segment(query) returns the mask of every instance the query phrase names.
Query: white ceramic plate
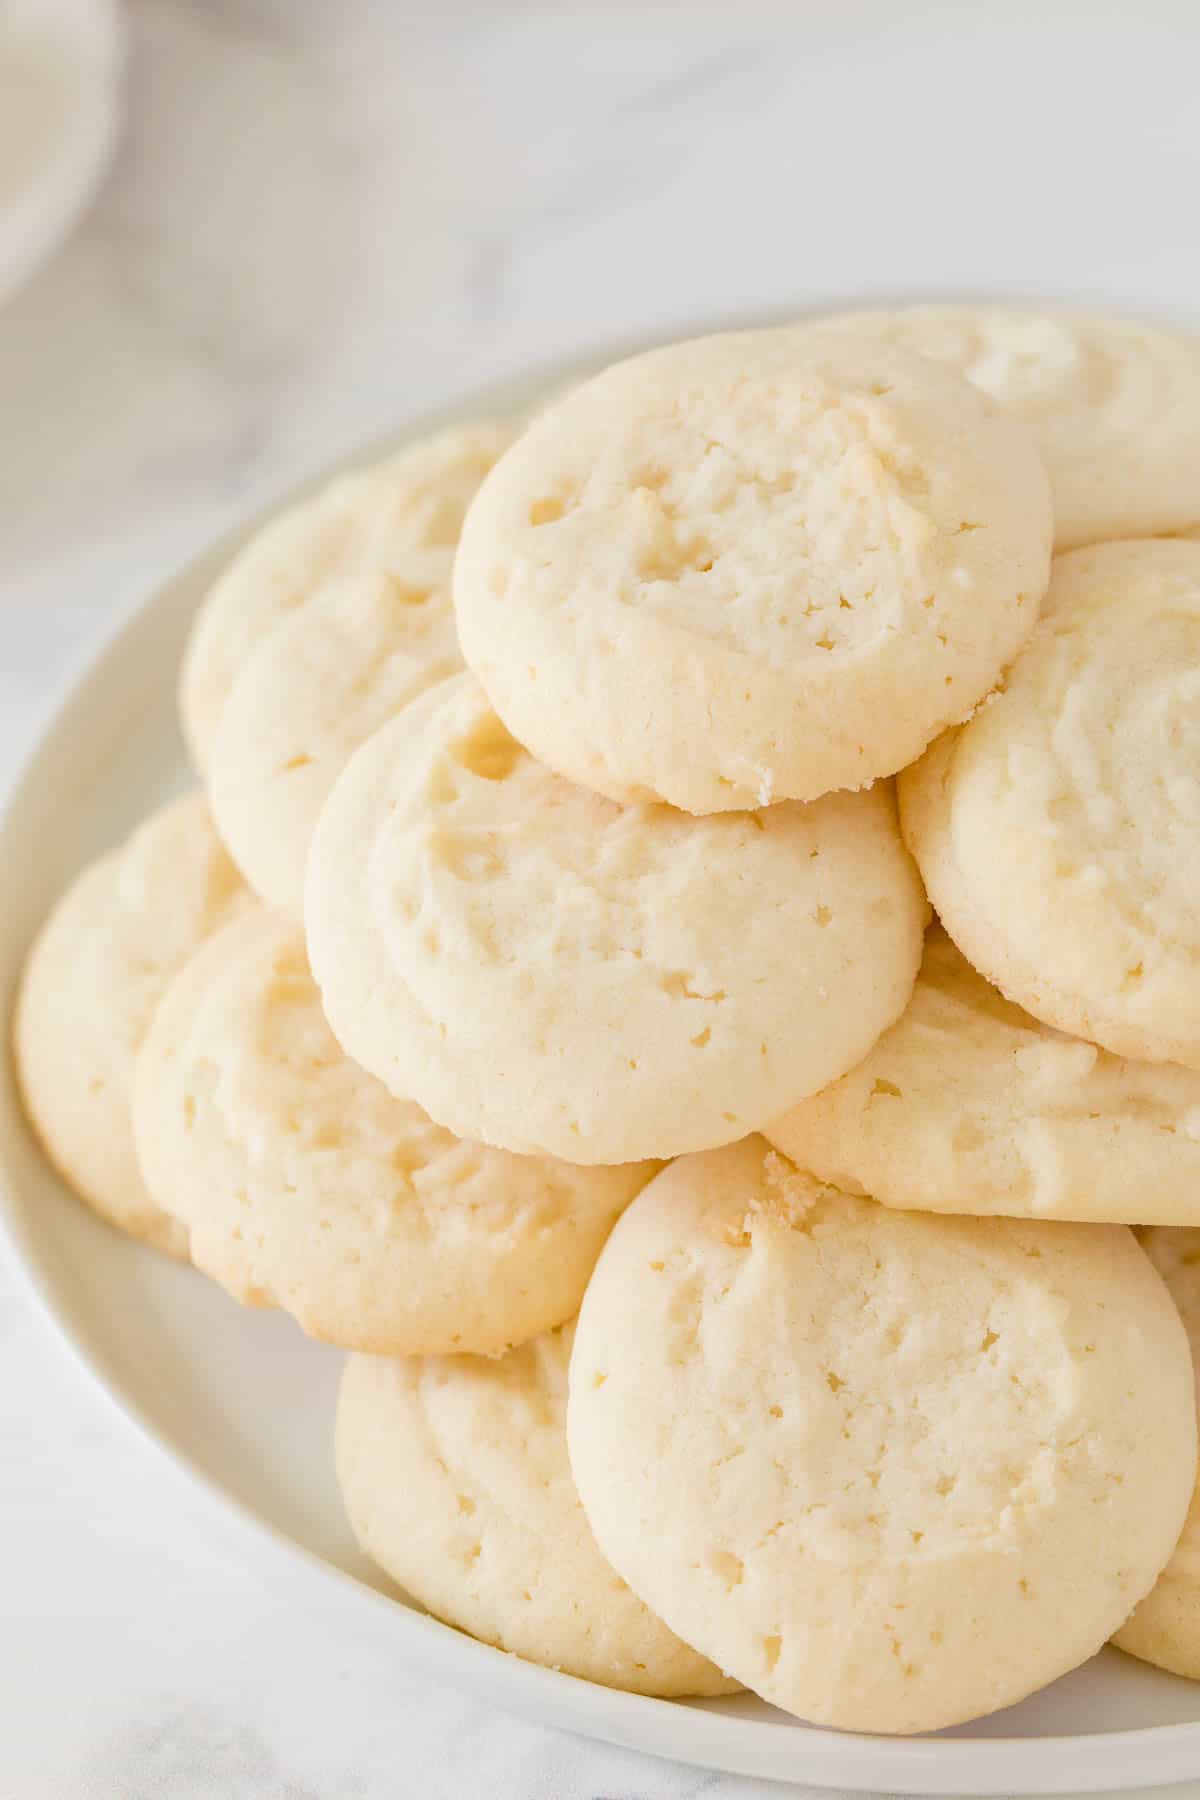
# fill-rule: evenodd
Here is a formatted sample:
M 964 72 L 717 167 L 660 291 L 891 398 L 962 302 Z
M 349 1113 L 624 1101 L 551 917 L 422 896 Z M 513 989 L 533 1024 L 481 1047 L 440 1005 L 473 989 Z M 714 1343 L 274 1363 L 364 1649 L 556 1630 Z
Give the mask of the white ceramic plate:
M 304 1596 L 328 1637 L 367 1640 L 385 1657 L 474 1692 L 515 1713 L 626 1746 L 721 1770 L 850 1788 L 925 1795 L 1027 1794 L 1146 1786 L 1200 1775 L 1200 1688 L 1110 1651 L 1021 1705 L 974 1725 L 920 1740 L 851 1736 L 805 1726 L 752 1698 L 677 1704 L 619 1693 L 519 1661 L 470 1639 L 391 1596 L 357 1551 L 341 1512 L 332 1469 L 331 1438 L 339 1355 L 305 1340 L 288 1319 L 239 1309 L 214 1284 L 112 1233 L 67 1194 L 43 1163 L 24 1126 L 7 1066 L 0 1087 L 0 1223 L 31 1288 L 83 1367 L 132 1422 L 199 1487 L 241 1539 L 246 1556 Z M 190 780 L 173 710 L 176 672 L 190 616 L 237 538 L 215 548 L 151 599 L 71 687 L 16 787 L 0 835 L 6 901 L 0 941 L 0 998 L 7 1018 L 24 949 L 53 898 L 82 863 L 123 836 L 152 805 Z M 585 371 L 562 369 L 476 397 L 471 412 L 516 410 Z

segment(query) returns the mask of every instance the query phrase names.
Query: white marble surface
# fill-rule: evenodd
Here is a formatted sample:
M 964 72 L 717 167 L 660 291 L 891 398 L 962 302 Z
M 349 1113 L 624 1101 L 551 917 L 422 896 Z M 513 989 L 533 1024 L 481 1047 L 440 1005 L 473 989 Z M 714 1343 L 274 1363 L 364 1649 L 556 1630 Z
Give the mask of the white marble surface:
M 68 249 L 0 313 L 0 756 L 5 779 L 67 666 L 177 562 L 300 473 L 484 378 L 637 331 L 861 295 L 994 292 L 1054 293 L 1184 316 L 1200 314 L 1200 114 L 1194 97 L 1200 18 L 1188 0 L 1109 10 L 1048 0 L 1020 22 L 1010 6 L 846 4 L 488 4 L 486 0 L 136 0 L 126 140 L 102 196 Z M 0 1792 L 13 1800 L 380 1800 L 401 1796 L 671 1799 L 779 1792 L 672 1767 L 543 1732 L 312 1640 L 286 1594 L 252 1579 L 211 1536 L 177 1479 L 93 1399 L 0 1268 Z

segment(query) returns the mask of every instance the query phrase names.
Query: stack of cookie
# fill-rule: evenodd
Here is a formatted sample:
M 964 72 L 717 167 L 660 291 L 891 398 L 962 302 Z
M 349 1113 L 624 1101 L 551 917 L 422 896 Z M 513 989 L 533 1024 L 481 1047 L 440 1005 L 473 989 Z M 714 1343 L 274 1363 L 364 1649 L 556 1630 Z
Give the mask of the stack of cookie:
M 205 787 L 167 807 L 68 891 L 31 950 L 15 1030 L 27 1111 L 58 1170 L 106 1218 L 346 1351 L 336 1461 L 350 1521 L 369 1555 L 431 1612 L 491 1643 L 590 1680 L 660 1696 L 752 1690 L 808 1720 L 872 1732 L 929 1731 L 1007 1706 L 1115 1641 L 1136 1655 L 1200 1678 L 1196 1406 L 1189 1343 L 1200 1327 L 1200 541 L 1200 343 L 1112 321 L 1004 309 L 922 308 L 694 340 L 616 364 L 532 419 L 446 431 L 282 514 L 235 558 L 195 623 L 180 686 L 184 729 Z

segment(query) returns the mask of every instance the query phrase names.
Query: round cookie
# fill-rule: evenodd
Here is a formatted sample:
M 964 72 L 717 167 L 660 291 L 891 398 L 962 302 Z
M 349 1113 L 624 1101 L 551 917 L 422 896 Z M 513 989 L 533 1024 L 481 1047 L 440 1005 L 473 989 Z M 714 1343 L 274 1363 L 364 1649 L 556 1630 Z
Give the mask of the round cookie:
M 351 1527 L 367 1555 L 433 1615 L 505 1651 L 607 1686 L 667 1697 L 729 1693 L 740 1686 L 676 1638 L 601 1558 L 572 1483 L 565 1441 L 566 1387 L 572 1328 L 568 1325 L 492 1360 L 471 1356 L 402 1360 L 357 1356 L 347 1360 L 339 1398 L 336 1432 L 336 1469 Z
M 1113 1642 L 1132 1655 L 1193 1680 L 1200 1679 L 1200 1485 L 1196 1487 L 1177 1548 L 1153 1588 L 1114 1637 Z M 1200 1372 L 1200 1230 L 1157 1228 L 1140 1233 L 1143 1248 L 1164 1279 L 1181 1316 L 1191 1345 L 1194 1365 Z M 1196 1400 L 1200 1409 L 1200 1388 Z
M 321 806 L 350 755 L 411 698 L 461 667 L 449 594 L 451 550 L 395 551 L 389 573 L 332 581 L 268 633 L 237 678 L 215 734 L 210 767 L 210 801 L 220 832 L 250 886 L 266 901 L 300 913 L 309 841 Z
M 451 1130 L 520 1152 L 547 1152 L 579 1163 L 614 1163 L 736 1140 L 854 1065 L 908 1001 L 919 961 L 925 905 L 915 871 L 898 838 L 890 788 L 698 820 L 664 807 L 620 807 L 551 773 L 506 734 L 471 675 L 458 676 L 419 698 L 354 756 L 321 813 L 309 858 L 305 908 L 310 954 L 332 1028 L 349 1054 L 398 1093 L 409 1094 Z
M 467 515 L 454 571 L 455 605 L 464 654 L 510 732 L 556 771 L 617 800 L 656 798 L 698 814 L 858 787 L 907 765 L 947 724 L 963 719 L 994 685 L 1031 631 L 1048 578 L 1052 525 L 1047 477 L 1029 435 L 960 379 L 925 360 L 867 340 L 794 330 L 724 334 L 669 346 L 609 367 L 536 420 L 484 481 Z
M 863 335 L 930 358 L 964 376 L 1029 428 L 1045 460 L 1053 492 L 1056 548 L 1063 550 L 1102 540 L 1170 533 L 1200 521 L 1200 337 L 1115 318 L 1033 307 L 933 305 L 835 314 L 821 323 L 822 330 Z
M 210 591 L 194 622 L 180 676 L 179 703 L 184 734 L 197 769 L 207 772 L 220 717 L 241 669 L 270 629 L 333 578 L 395 573 L 402 588 L 415 551 L 453 552 L 466 510 L 482 478 L 514 437 L 512 425 L 486 420 L 444 429 L 376 463 L 341 476 L 273 518 L 240 549 Z
M 118 848 L 87 867 L 60 898 L 38 934 L 25 965 L 14 1020 L 14 1055 L 25 1108 L 50 1161 L 73 1190 L 103 1217 L 129 1234 L 186 1259 L 188 1232 L 147 1193 L 136 1163 L 130 1113 L 134 1060 L 155 1008 L 171 979 L 203 941 L 251 901 L 214 830 L 203 795 L 196 791 L 162 807 Z
M 603 1554 L 669 1626 L 769 1701 L 816 1724 L 897 1734 L 936 1730 L 1007 1706 L 1093 1655 L 1151 1586 L 1176 1543 L 1196 1471 L 1196 1426 L 1188 1342 L 1162 1282 L 1124 1227 L 939 1217 L 889 1210 L 815 1182 L 756 1138 L 718 1152 L 678 1160 L 653 1181 L 616 1226 L 589 1285 L 578 1322 L 570 1373 L 568 1444 L 577 1487 Z
M 1128 1061 L 1042 1024 L 1008 1001 L 972 969 L 943 931 L 935 926 L 927 940 L 922 968 L 909 1007 L 856 1068 L 763 1130 L 770 1142 L 806 1170 L 849 1191 L 869 1193 L 888 1206 L 928 1211 L 1123 1223 L 1200 1223 L 1200 1074 L 1179 1066 Z
M 1058 558 L 1043 618 L 1000 695 L 963 728 L 947 733 L 899 782 L 902 825 L 942 921 L 972 964 L 1033 1016 L 1126 1057 L 1200 1067 L 1200 925 L 1194 881 L 1200 841 L 1200 544 L 1141 540 L 1092 547 Z
M 193 1261 L 242 1302 L 284 1308 L 315 1338 L 378 1354 L 497 1353 L 572 1316 L 612 1223 L 654 1171 L 653 1164 L 586 1170 L 544 1159 L 519 1158 L 458 1139 L 435 1124 L 412 1102 L 395 1098 L 341 1053 L 325 1021 L 299 927 L 284 914 L 257 909 L 210 941 L 179 975 L 159 1007 L 138 1060 L 133 1106 L 137 1148 L 149 1190 L 187 1226 Z

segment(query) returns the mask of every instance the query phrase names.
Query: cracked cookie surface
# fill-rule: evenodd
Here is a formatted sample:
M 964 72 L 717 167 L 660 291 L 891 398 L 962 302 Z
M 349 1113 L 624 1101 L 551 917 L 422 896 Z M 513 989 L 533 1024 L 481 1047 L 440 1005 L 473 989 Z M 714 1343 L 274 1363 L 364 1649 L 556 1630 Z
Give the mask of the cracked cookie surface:
M 1151 1591 L 1112 1640 L 1120 1649 L 1193 1680 L 1200 1680 L 1200 1488 L 1198 1484 L 1176 1550 Z M 1200 1371 L 1200 1230 L 1156 1228 L 1138 1234 L 1144 1250 L 1161 1275 L 1179 1311 L 1191 1346 L 1194 1366 Z M 1196 1403 L 1200 1409 L 1200 1384 Z
M 741 1137 L 853 1065 L 908 1001 L 919 960 L 925 899 L 897 832 L 889 787 L 699 820 L 662 806 L 620 807 L 551 773 L 508 735 L 469 674 L 424 694 L 358 752 L 336 786 L 316 827 L 304 903 L 309 949 L 332 1027 L 350 1055 L 461 1135 L 590 1164 L 669 1155 Z
M 865 1191 L 889 1206 L 929 1211 L 1124 1223 L 1200 1224 L 1200 1073 L 1174 1065 L 1131 1061 L 1049 1027 L 1011 1003 L 973 969 L 937 925 L 927 937 L 921 972 L 906 1012 L 855 1069 L 765 1128 L 764 1135 L 803 1168 L 850 1191 Z
M 699 814 L 860 787 L 905 765 L 947 724 L 965 717 L 993 686 L 1032 628 L 1048 576 L 1051 526 L 1048 480 L 1029 436 L 956 375 L 883 344 L 797 330 L 724 334 L 660 349 L 611 367 L 547 410 L 500 460 L 468 509 L 455 569 L 455 606 L 464 654 L 509 730 L 552 768 L 617 800 L 656 798 Z
M 336 1430 L 336 1468 L 347 1513 L 361 1546 L 396 1582 L 436 1616 L 509 1652 L 608 1686 L 660 1696 L 709 1695 L 737 1691 L 738 1685 L 679 1640 L 632 1592 L 600 1555 L 572 1483 L 565 1441 L 566 1388 L 572 1329 L 568 1324 L 494 1360 L 465 1356 L 402 1360 L 350 1357 L 341 1383 Z
M 181 1258 L 188 1257 L 187 1231 L 148 1194 L 136 1161 L 130 1112 L 135 1058 L 158 1003 L 173 978 L 203 941 L 253 902 L 217 835 L 204 796 L 195 791 L 162 807 L 117 848 L 87 867 L 60 898 L 35 939 L 23 972 L 14 1025 L 14 1054 L 25 1106 L 50 1160 L 69 1185 L 100 1215 L 129 1234 Z
M 270 631 L 241 671 L 219 721 L 211 758 L 210 799 L 220 831 L 250 886 L 264 900 L 299 914 L 302 908 L 305 861 L 317 817 L 333 785 L 354 751 L 416 695 L 462 667 L 448 592 L 453 555 L 449 548 L 403 551 L 393 550 L 389 572 L 332 581 Z
M 195 1263 L 244 1303 L 277 1306 L 291 1313 L 311 1336 L 376 1354 L 497 1353 L 572 1316 L 612 1222 L 654 1171 L 654 1164 L 583 1170 L 548 1158 L 523 1158 L 461 1140 L 434 1123 L 416 1103 L 394 1097 L 343 1054 L 326 1024 L 298 925 L 284 914 L 257 908 L 209 943 L 175 981 L 160 1007 L 138 1060 L 134 1109 L 138 1150 L 150 1189 L 188 1228 Z
M 1193 877 L 1200 847 L 1200 545 L 1186 541 L 1132 540 L 1079 550 L 1057 559 L 1042 619 L 1000 693 L 966 725 L 944 735 L 898 782 L 902 825 L 941 920 L 970 961 L 1012 1000 L 1046 1023 L 1126 1057 L 1200 1067 L 1200 925 Z
M 574 1476 L 598 1543 L 625 1579 L 673 1628 L 768 1700 L 817 1723 L 884 1733 L 932 1730 L 1005 1707 L 1091 1656 L 1150 1588 L 1175 1543 L 1193 1486 L 1197 1448 L 1189 1346 L 1167 1290 L 1125 1227 L 950 1218 L 893 1211 L 815 1181 L 756 1138 L 714 1153 L 679 1159 L 651 1183 L 615 1228 L 583 1300 L 569 1372 L 568 1442 Z
M 840 313 L 820 322 L 821 329 L 864 335 L 928 357 L 961 374 L 1029 427 L 1045 460 L 1053 488 L 1056 546 L 1060 551 L 1103 540 L 1170 533 L 1200 521 L 1200 336 L 1071 310 L 941 305 Z
M 239 549 L 211 589 L 194 622 L 180 675 L 179 706 L 184 735 L 196 767 L 207 775 L 220 719 L 242 669 L 272 628 L 334 580 L 396 576 L 402 584 L 415 552 L 453 552 L 468 504 L 485 474 L 515 435 L 514 425 L 483 419 L 473 424 L 447 427 L 378 462 L 337 477 L 313 494 L 271 518 Z

